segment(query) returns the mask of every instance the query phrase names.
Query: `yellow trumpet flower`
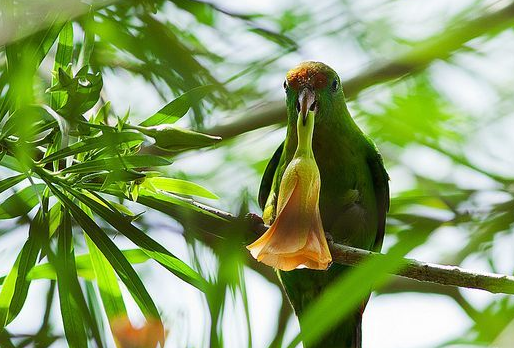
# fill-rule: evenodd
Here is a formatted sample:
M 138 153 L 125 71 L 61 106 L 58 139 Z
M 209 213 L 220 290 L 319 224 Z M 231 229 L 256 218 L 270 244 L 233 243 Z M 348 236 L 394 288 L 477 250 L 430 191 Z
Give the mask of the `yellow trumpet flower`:
M 319 170 L 315 161 L 312 149 L 312 137 L 314 125 L 314 113 L 310 112 L 306 118 L 298 116 L 298 146 L 294 156 L 284 172 L 279 189 L 276 213 L 276 217 L 269 229 L 257 240 L 247 247 L 254 258 L 265 264 L 284 271 L 288 271 L 297 268 L 306 268 L 322 270 L 327 269 L 332 260 L 322 224 L 319 208 L 319 196 L 321 183 Z

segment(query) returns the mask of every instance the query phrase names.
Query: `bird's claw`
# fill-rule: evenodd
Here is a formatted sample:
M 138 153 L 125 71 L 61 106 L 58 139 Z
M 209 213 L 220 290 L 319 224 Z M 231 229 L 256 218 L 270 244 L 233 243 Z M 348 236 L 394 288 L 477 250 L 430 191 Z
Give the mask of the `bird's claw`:
M 326 231 L 325 232 L 325 236 L 328 244 L 330 244 L 334 243 L 334 241 L 333 237 L 330 232 Z
M 245 215 L 245 219 L 249 224 L 252 231 L 260 235 L 262 235 L 268 228 L 264 222 L 262 218 L 262 217 L 257 214 L 253 213 L 248 213 Z
M 327 242 L 328 245 L 330 250 L 331 247 L 334 242 L 334 241 L 333 237 L 331 233 L 327 231 L 325 231 L 325 235 Z M 326 270 L 329 270 L 333 264 L 333 262 L 330 262 L 328 265 Z

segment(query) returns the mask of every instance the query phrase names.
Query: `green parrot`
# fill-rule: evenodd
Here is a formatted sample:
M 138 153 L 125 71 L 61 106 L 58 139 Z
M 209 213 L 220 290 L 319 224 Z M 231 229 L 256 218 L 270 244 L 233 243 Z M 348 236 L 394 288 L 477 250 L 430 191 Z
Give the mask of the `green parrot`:
M 313 156 L 318 167 L 321 184 L 319 191 L 319 211 L 322 227 L 334 242 L 369 250 L 380 251 L 384 237 L 386 214 L 389 208 L 389 178 L 380 155 L 375 145 L 359 128 L 349 114 L 339 77 L 333 69 L 320 62 L 304 62 L 288 72 L 284 83 L 288 120 L 286 139 L 276 151 L 266 168 L 259 191 L 259 203 L 264 212 L 263 221 L 271 226 L 277 217 L 277 204 L 280 200 L 279 189 L 284 189 L 283 178 L 290 175 L 286 172 L 291 161 L 296 161 L 300 147 L 298 137 L 310 136 Z M 349 269 L 346 265 L 332 264 L 325 270 L 303 268 L 278 272 L 282 284 L 302 326 L 302 312 L 323 290 L 331 282 Z M 357 311 L 343 320 L 339 325 L 320 340 L 316 347 L 360 348 L 362 344 L 361 320 L 367 299 Z M 281 225 L 294 224 L 298 217 L 288 216 Z M 323 249 L 323 242 L 316 242 L 316 248 Z M 310 124 L 314 131 L 304 131 Z M 290 231 L 290 236 L 294 237 L 295 231 Z

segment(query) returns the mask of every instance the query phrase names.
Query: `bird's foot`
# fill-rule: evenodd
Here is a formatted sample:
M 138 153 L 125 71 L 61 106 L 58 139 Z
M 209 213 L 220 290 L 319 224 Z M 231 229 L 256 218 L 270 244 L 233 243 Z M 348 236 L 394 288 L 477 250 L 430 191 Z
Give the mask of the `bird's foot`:
M 325 236 L 328 244 L 333 244 L 334 242 L 333 236 L 332 236 L 330 232 L 326 231 L 325 232 Z
M 260 236 L 261 235 L 268 230 L 269 226 L 266 225 L 263 220 L 262 217 L 257 214 L 253 213 L 249 213 L 245 215 L 245 219 L 248 223 L 251 230 L 252 231 L 256 233 Z
M 326 231 L 325 230 L 325 235 L 329 249 L 331 250 L 331 246 L 334 244 L 334 240 L 332 234 L 330 232 Z M 327 271 L 332 266 L 333 262 L 330 262 L 327 267 Z

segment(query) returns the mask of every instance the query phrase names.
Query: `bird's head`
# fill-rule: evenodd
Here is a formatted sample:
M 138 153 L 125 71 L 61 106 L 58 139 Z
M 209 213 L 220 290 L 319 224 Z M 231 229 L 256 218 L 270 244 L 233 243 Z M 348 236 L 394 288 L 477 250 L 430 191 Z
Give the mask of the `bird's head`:
M 333 69 L 323 63 L 319 62 L 308 61 L 300 64 L 288 72 L 284 84 L 286 95 L 288 114 L 294 116 L 299 115 L 302 119 L 303 124 L 305 125 L 309 114 L 313 115 L 316 123 L 323 118 L 326 113 L 331 109 L 335 101 L 340 100 L 344 101 L 344 97 L 338 75 Z M 308 112 L 313 110 L 313 114 Z

